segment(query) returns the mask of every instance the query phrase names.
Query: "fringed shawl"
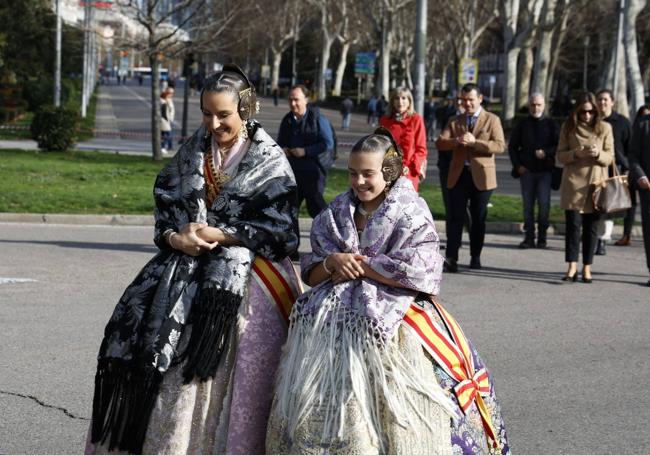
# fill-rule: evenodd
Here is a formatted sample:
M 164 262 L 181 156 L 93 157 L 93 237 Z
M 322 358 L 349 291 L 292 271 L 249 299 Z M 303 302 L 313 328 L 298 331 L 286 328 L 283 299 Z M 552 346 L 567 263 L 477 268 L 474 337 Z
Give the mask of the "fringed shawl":
M 363 232 L 358 236 L 353 217 L 358 202 L 351 190 L 338 196 L 313 222 L 310 238 L 313 252 L 303 256 L 301 262 L 302 276 L 305 280 L 314 266 L 324 260 L 327 255 L 338 252 L 357 253 L 367 257 L 368 264 L 377 272 L 402 284 L 405 288 L 395 288 L 368 279 L 351 281 L 335 286 L 329 281 L 324 282 L 299 298 L 295 310 L 301 313 L 315 312 L 314 302 L 320 301 L 333 290 L 344 306 L 355 313 L 371 319 L 385 339 L 391 338 L 417 293 L 434 295 L 439 292 L 443 260 L 439 252 L 439 240 L 430 211 L 425 201 L 416 193 L 408 179 L 401 177 L 395 184 L 380 207 L 372 214 Z
M 328 445 L 345 436 L 345 405 L 352 396 L 357 400 L 371 435 L 380 448 L 385 446 L 380 423 L 384 405 L 400 425 L 408 426 L 418 419 L 428 424 L 414 405 L 414 394 L 430 399 L 433 406 L 441 406 L 450 416 L 455 415 L 454 406 L 442 389 L 428 378 L 422 378 L 398 351 L 388 348 L 408 308 L 419 293 L 434 294 L 438 293 L 441 276 L 442 258 L 438 252 L 438 238 L 430 212 L 424 200 L 419 197 L 408 180 L 402 176 L 395 184 L 380 207 L 371 216 L 359 238 L 352 216 L 358 203 L 351 190 L 339 196 L 314 221 L 311 233 L 312 253 L 302 257 L 302 274 L 305 279 L 312 268 L 334 252 L 361 253 L 375 271 L 402 284 L 406 288 L 394 288 L 366 278 L 349 281 L 335 285 L 328 279 L 299 297 L 291 314 L 291 325 L 278 376 L 276 410 L 285 422 L 289 438 L 293 438 L 298 426 L 315 415 L 323 415 L 321 440 L 313 443 Z
M 296 250 L 298 237 L 294 221 L 297 215 L 295 179 L 283 152 L 256 122 L 248 121 L 247 128 L 251 144 L 231 180 L 225 183 L 211 208 L 205 205 L 204 155 L 210 143 L 203 126 L 190 138 L 158 176 L 154 187 L 155 207 L 155 243 L 162 249 L 143 269 L 123 294 L 106 328 L 98 357 L 93 408 L 92 441 L 106 443 L 112 448 L 139 454 L 162 376 L 171 366 L 184 362 L 183 372 L 186 383 L 194 379 L 206 380 L 214 376 L 229 333 L 235 323 L 237 311 L 248 285 L 252 263 L 257 254 L 278 261 Z M 189 222 L 208 223 L 237 239 L 243 246 L 218 247 L 197 257 L 189 256 L 168 246 L 162 236 L 167 229 L 179 230 Z

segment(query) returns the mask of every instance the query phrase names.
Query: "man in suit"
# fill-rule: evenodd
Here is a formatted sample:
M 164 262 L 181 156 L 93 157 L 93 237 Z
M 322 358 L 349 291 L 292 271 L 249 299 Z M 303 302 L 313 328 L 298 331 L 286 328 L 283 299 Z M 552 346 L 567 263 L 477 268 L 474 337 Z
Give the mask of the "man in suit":
M 650 166 L 650 115 L 646 115 L 637 119 L 634 126 L 632 136 L 629 159 L 630 169 L 630 177 L 632 181 L 636 181 L 639 192 L 641 207 L 642 226 L 647 265 L 650 272 Z M 650 281 L 646 284 L 650 287 Z
M 438 150 L 447 150 L 452 152 L 452 156 L 447 183 L 449 189 L 450 213 L 449 231 L 447 235 L 447 243 L 445 268 L 448 272 L 457 273 L 458 251 L 460 247 L 466 206 L 469 201 L 471 221 L 470 236 L 470 269 L 481 269 L 480 257 L 484 242 L 488 203 L 493 190 L 497 187 L 494 155 L 505 151 L 505 143 L 503 130 L 499 118 L 481 108 L 483 98 L 477 84 L 466 84 L 461 89 L 459 96 L 464 113 L 452 118 L 443 130 L 436 143 Z

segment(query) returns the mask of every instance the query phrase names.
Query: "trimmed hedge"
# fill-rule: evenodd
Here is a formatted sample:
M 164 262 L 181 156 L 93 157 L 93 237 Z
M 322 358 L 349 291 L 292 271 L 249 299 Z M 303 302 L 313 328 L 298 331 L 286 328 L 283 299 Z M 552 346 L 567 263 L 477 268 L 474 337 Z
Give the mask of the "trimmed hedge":
M 65 107 L 44 106 L 36 112 L 30 128 L 32 138 L 37 141 L 39 149 L 46 151 L 67 151 L 75 143 L 79 122 L 79 116 L 76 111 Z

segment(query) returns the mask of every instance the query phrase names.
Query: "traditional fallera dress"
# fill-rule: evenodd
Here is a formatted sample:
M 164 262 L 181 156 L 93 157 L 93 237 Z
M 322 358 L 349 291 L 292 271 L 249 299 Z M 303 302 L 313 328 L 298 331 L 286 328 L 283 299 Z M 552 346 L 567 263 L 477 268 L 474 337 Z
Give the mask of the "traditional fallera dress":
M 372 269 L 405 287 L 393 287 L 368 279 L 351 280 L 335 285 L 328 279 L 300 296 L 293 309 L 288 339 L 283 351 L 268 429 L 266 446 L 268 455 L 329 454 L 402 454 L 406 455 L 511 453 L 491 378 L 476 351 L 453 318 L 433 297 L 439 293 L 443 259 L 438 252 L 439 241 L 428 206 L 405 177 L 401 177 L 395 183 L 378 209 L 370 216 L 364 229 L 358 233 L 353 216 L 359 203 L 351 190 L 339 196 L 314 221 L 311 232 L 312 253 L 303 256 L 301 273 L 305 280 L 313 267 L 335 252 L 363 254 Z
M 291 305 L 301 291 L 300 281 L 287 256 L 296 249 L 298 237 L 293 227 L 297 216 L 295 180 L 284 153 L 257 122 L 247 121 L 247 137 L 240 138 L 227 157 L 215 155 L 205 128 L 201 127 L 179 151 L 158 176 L 154 189 L 156 205 L 155 241 L 161 250 L 145 267 L 126 290 L 106 327 L 98 358 L 91 428 L 85 453 L 204 454 L 263 454 L 267 421 L 273 393 L 273 383 L 282 345 L 285 341 Z M 178 230 L 188 222 L 202 222 L 221 229 L 244 245 L 219 247 L 196 258 L 168 247 L 162 235 L 169 229 Z

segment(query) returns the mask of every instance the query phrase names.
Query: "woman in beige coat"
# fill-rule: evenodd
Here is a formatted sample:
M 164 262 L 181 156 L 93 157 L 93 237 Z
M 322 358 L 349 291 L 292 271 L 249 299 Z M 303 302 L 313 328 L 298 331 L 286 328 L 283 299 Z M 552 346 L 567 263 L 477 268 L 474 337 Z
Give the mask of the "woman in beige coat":
M 600 214 L 595 211 L 592 199 L 592 184 L 608 177 L 608 166 L 613 162 L 613 134 L 610 125 L 600 119 L 593 93 L 583 93 L 577 97 L 575 107 L 568 120 L 562 125 L 556 158 L 564 166 L 560 190 L 561 196 L 561 208 L 565 210 L 566 227 L 565 240 L 565 257 L 569 267 L 563 281 L 577 281 L 577 265 L 581 238 L 583 259 L 582 282 L 592 283 L 591 267 L 597 236 L 597 221 Z M 579 234 L 582 227 L 582 238 Z

